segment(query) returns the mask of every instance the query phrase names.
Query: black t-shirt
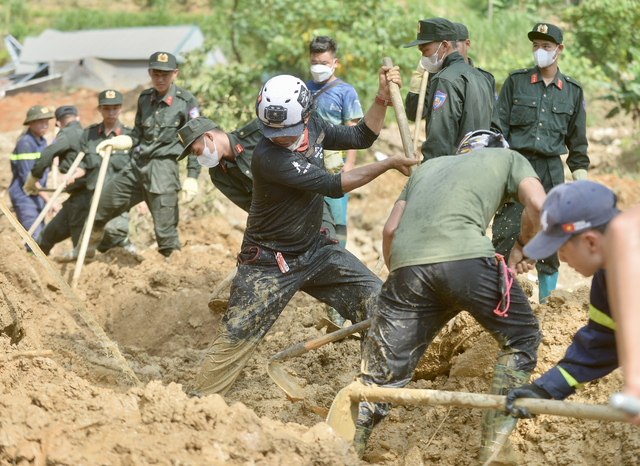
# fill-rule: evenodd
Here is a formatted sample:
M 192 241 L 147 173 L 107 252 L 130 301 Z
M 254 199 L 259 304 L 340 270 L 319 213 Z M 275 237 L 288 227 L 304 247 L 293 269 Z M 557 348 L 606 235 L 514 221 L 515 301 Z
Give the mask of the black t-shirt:
M 335 198 L 342 197 L 341 174 L 331 175 L 325 171 L 323 149 L 334 150 L 361 149 L 370 147 L 378 137 L 362 121 L 356 126 L 337 126 L 312 116 L 307 125 L 308 143 L 295 152 L 272 143 L 270 139 L 262 137 L 254 150 L 251 166 L 253 178 L 253 196 L 243 243 L 243 252 L 253 245 L 292 256 L 297 256 L 307 251 L 319 239 L 322 220 L 324 196 Z

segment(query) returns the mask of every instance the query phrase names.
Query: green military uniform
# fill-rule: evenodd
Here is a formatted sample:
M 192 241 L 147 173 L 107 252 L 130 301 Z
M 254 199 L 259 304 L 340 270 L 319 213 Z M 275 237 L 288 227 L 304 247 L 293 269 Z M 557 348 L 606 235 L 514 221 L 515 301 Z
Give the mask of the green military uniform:
M 107 136 L 103 123 L 97 123 L 85 128 L 81 141 L 81 150 L 86 154 L 80 165 L 83 169 L 92 168 L 87 181 L 87 187 L 93 191 L 96 185 L 102 158 L 96 151 L 97 145 L 103 141 L 119 135 L 130 135 L 132 128 L 119 122 Z M 111 248 L 126 245 L 128 240 L 129 220 L 129 215 L 128 211 L 109 221 L 105 227 L 105 235 L 97 250 L 104 252 Z M 118 150 L 112 152 L 103 187 L 118 173 L 132 160 L 131 150 Z
M 564 183 L 564 170 L 560 155 L 568 152 L 567 164 L 572 172 L 588 169 L 589 159 L 587 152 L 588 143 L 586 133 L 586 107 L 582 88 L 576 80 L 563 74 L 559 70 L 551 83 L 547 86 L 544 82 L 539 67 L 512 71 L 503 86 L 494 113 L 494 122 L 509 142 L 511 149 L 518 151 L 527 158 L 533 167 L 547 192 L 555 186 Z M 520 231 L 520 222 L 523 206 L 512 201 L 505 204 L 495 216 L 493 226 L 493 243 L 497 252 L 507 257 Z M 543 274 L 552 275 L 558 271 L 559 261 L 556 254 L 537 263 L 537 270 Z
M 109 220 L 116 217 L 142 201 L 146 201 L 154 220 L 155 233 L 159 252 L 167 257 L 175 250 L 181 250 L 177 227 L 179 218 L 178 199 L 178 192 L 181 188 L 177 160 L 182 150 L 177 134 L 178 130 L 190 120 L 200 115 L 196 98 L 184 89 L 173 84 L 164 96 L 159 96 L 154 88 L 143 90 L 139 98 L 134 128 L 130 135 L 133 141 L 133 147 L 139 146 L 139 150 L 132 162 L 115 175 L 106 187 L 101 198 L 96 218 L 94 230 L 101 230 Z M 150 69 L 167 70 L 176 68 L 176 61 L 172 54 L 157 52 L 150 57 Z M 195 157 L 189 155 L 188 168 L 188 177 L 197 178 L 201 169 Z
M 495 78 L 493 74 L 488 71 L 476 66 L 471 58 L 469 58 L 469 65 L 471 66 L 479 72 L 486 78 L 489 83 L 490 90 L 496 101 L 498 99 L 498 95 L 496 89 L 495 82 Z
M 485 77 L 478 71 L 466 63 L 457 50 L 445 58 L 441 69 L 429 79 L 429 89 L 425 102 L 425 109 L 423 114 L 426 119 L 426 139 L 422 145 L 422 152 L 425 161 L 439 156 L 455 154 L 458 144 L 468 132 L 481 129 L 490 129 L 494 98 L 491 93 Z M 442 41 L 457 41 L 457 33 L 453 24 L 442 17 L 419 21 L 417 40 L 404 47 Z M 419 95 L 409 91 L 405 103 L 407 116 L 413 120 L 416 114 Z
M 62 208 L 57 214 L 44 228 L 37 242 L 44 253 L 48 254 L 55 244 L 71 237 L 74 248 L 77 244 L 89 212 L 93 190 L 87 186 L 87 177 L 92 170 L 88 169 L 85 176 L 78 179 L 64 190 L 70 194 L 68 199 L 62 203 Z M 31 174 L 38 179 L 42 177 L 45 170 L 52 166 L 55 157 L 59 157 L 59 169 L 61 173 L 66 174 L 81 150 L 80 145 L 83 129 L 77 121 L 71 121 L 60 130 L 54 142 L 43 151 L 31 170 Z M 67 114 L 77 115 L 77 110 L 71 106 L 58 107 L 55 113 L 58 120 Z

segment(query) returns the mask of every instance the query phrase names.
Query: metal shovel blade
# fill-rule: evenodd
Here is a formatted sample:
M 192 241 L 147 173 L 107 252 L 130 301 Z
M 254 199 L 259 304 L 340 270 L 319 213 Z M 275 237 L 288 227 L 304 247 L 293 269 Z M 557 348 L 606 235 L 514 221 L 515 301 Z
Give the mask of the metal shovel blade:
M 297 379 L 288 373 L 282 364 L 282 361 L 305 354 L 311 350 L 318 348 L 328 343 L 337 341 L 355 333 L 362 332 L 369 328 L 372 320 L 368 319 L 356 324 L 325 335 L 324 336 L 310 341 L 299 343 L 273 356 L 269 361 L 267 365 L 267 372 L 271 379 L 284 391 L 288 398 L 295 402 L 302 401 L 314 412 L 326 418 L 329 412 L 327 409 L 313 405 L 305 399 L 306 392 L 300 385 Z
M 288 398 L 293 402 L 303 401 L 314 413 L 326 418 L 330 410 L 309 403 L 305 398 L 306 393 L 297 380 L 297 379 L 288 373 L 281 362 L 273 360 L 270 360 L 267 366 L 267 373 L 271 378 L 285 393 Z

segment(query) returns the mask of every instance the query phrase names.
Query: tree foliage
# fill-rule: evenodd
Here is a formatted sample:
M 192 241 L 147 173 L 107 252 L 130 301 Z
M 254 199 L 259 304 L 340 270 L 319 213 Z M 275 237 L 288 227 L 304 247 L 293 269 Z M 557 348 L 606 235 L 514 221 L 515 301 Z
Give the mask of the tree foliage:
M 581 3 L 575 7 L 565 10 L 563 18 L 570 23 L 573 34 L 583 56 L 588 58 L 592 63 L 601 63 L 607 78 L 602 84 L 608 91 L 602 98 L 616 104 L 607 116 L 610 117 L 617 114 L 622 110 L 631 114 L 636 121 L 640 121 L 640 49 L 636 48 L 640 41 L 640 2 L 636 0 L 591 0 Z

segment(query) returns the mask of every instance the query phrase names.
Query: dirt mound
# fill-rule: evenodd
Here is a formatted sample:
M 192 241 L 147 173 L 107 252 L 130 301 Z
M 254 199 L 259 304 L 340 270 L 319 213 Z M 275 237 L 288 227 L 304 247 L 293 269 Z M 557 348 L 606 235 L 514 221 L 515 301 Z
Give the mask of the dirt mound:
M 5 464 L 63 465 L 96 464 L 140 465 L 147 464 L 282 464 L 356 465 L 357 460 L 350 446 L 334 434 L 326 424 L 318 424 L 312 429 L 261 418 L 239 402 L 229 407 L 218 395 L 202 398 L 187 398 L 178 384 L 164 386 L 158 381 L 150 383 L 144 388 L 134 388 L 123 394 L 96 387 L 46 358 L 5 363 L 0 378 L 4 391 L 0 398 L 0 459 Z M 0 341 L 3 352 L 12 351 L 7 339 Z
M 34 257 L 27 257 L 18 237 L 6 228 L 6 220 L 0 219 L 5 254 L 0 258 L 0 285 L 14 308 L 0 304 L 0 324 L 5 330 L 1 350 L 7 352 L 43 348 L 55 351 L 51 359 L 20 360 L 3 364 L 0 404 L 0 453 L 6 462 L 42 464 L 43 458 L 63 464 L 144 464 L 154 462 L 192 464 L 254 461 L 263 464 L 291 464 L 290 457 L 303 464 L 356 464 L 351 449 L 327 432 L 322 418 L 300 402 L 292 403 L 269 378 L 265 368 L 270 357 L 289 346 L 324 335 L 315 325 L 325 314 L 324 306 L 301 292 L 293 298 L 249 362 L 226 398 L 188 399 L 181 388 L 190 386 L 221 316 L 207 310 L 208 295 L 233 267 L 241 233 L 238 223 L 219 216 L 188 219 L 180 225 L 183 251 L 172 256 L 169 264 L 152 248 L 137 255 L 117 250 L 99 256 L 85 266 L 78 292 L 147 388 L 132 388 L 76 316 L 67 300 Z M 456 408 L 397 406 L 373 434 L 363 461 L 380 464 L 475 464 L 480 437 L 480 411 Z M 524 464 L 636 464 L 640 459 L 640 433 L 629 425 L 540 416 L 537 420 L 521 422 L 511 439 Z M 492 338 L 464 312 L 446 326 L 428 350 L 409 387 L 488 393 L 498 347 Z M 299 379 L 311 404 L 328 409 L 335 395 L 357 375 L 360 363 L 360 341 L 352 338 L 323 347 L 284 363 L 286 370 Z M 534 378 L 560 360 L 575 331 L 587 320 L 588 291 L 585 287 L 573 293 L 555 292 L 549 305 L 536 307 L 544 335 Z M 623 384 L 620 371 L 584 387 L 571 401 L 602 403 Z M 402 181 L 399 177 L 372 187 L 365 209 L 356 196 L 354 214 L 371 215 L 372 205 Z M 377 243 L 373 240 L 355 241 L 371 268 Z M 359 236 L 381 228 L 382 220 L 357 223 Z M 73 266 L 59 265 L 63 275 L 69 279 Z

